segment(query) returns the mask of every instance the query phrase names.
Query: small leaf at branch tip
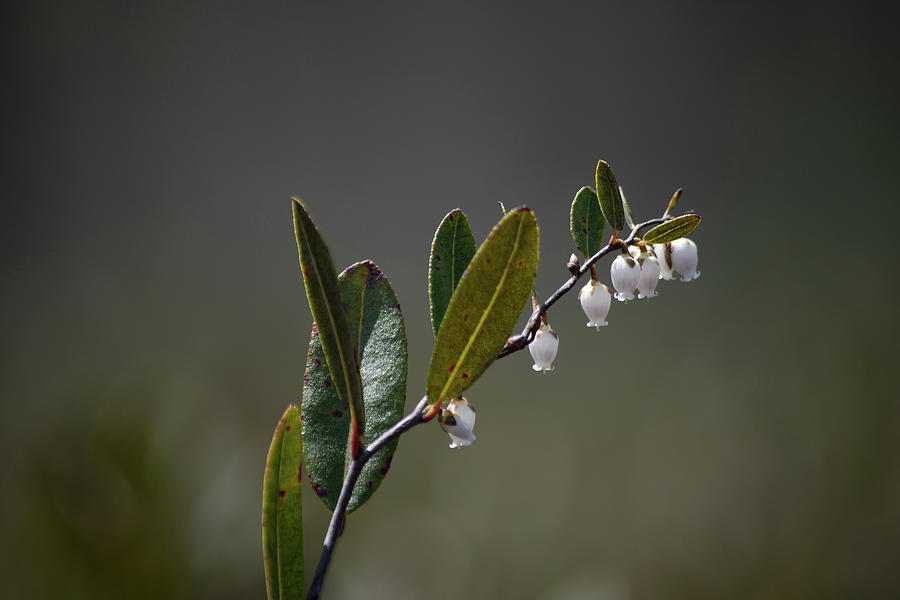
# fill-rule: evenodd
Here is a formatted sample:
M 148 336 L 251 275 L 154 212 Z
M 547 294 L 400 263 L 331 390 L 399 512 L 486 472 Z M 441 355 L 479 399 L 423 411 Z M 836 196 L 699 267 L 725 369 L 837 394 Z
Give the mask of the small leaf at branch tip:
M 669 202 L 666 210 L 664 216 L 670 215 L 672 211 L 675 207 L 679 199 L 683 192 L 683 188 L 679 188 L 673 195 Z
M 570 209 L 570 231 L 576 247 L 586 258 L 592 256 L 604 246 L 603 238 L 604 220 L 597 195 L 591 188 L 583 187 L 576 194 Z
M 596 175 L 597 194 L 604 219 L 610 225 L 614 232 L 621 231 L 625 225 L 625 219 L 622 198 L 617 181 L 609 164 L 600 159 L 597 166 Z
M 467 217 L 461 209 L 454 209 L 444 217 L 435 232 L 429 257 L 428 282 L 429 305 L 433 331 L 436 338 L 453 293 L 476 250 L 475 241 Z
M 644 234 L 643 241 L 650 244 L 671 242 L 685 236 L 698 226 L 701 220 L 701 216 L 694 214 L 686 214 L 667 221 L 653 228 Z
M 619 190 L 622 200 L 625 213 L 625 218 L 626 224 L 630 230 L 635 227 L 635 221 L 633 217 L 631 209 L 628 203 L 625 195 L 622 186 L 619 186 Z

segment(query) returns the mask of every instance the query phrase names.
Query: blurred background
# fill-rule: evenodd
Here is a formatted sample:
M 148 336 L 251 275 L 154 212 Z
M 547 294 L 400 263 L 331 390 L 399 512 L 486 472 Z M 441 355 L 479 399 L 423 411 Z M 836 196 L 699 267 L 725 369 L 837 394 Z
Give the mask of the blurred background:
M 609 160 L 639 220 L 659 215 L 676 187 L 686 190 L 678 208 L 699 211 L 700 280 L 663 283 L 655 301 L 613 305 L 606 330 L 590 330 L 573 294 L 550 314 L 561 341 L 556 373 L 535 375 L 527 352 L 497 362 L 466 394 L 479 411 L 476 445 L 456 452 L 435 423 L 404 435 L 390 475 L 372 501 L 350 518 L 325 590 L 330 598 L 883 598 L 900 596 L 900 407 L 895 389 L 898 285 L 890 224 L 900 216 L 898 42 L 887 3 L 600 2 L 555 4 L 279 2 L 34 2 L 3 7 L 3 182 L 0 305 L 0 585 L 6 598 L 264 598 L 259 509 L 264 461 L 273 429 L 286 404 L 298 401 L 311 319 L 299 273 L 288 198 L 295 193 L 308 202 L 339 267 L 370 257 L 389 275 L 403 306 L 409 338 L 409 408 L 422 395 L 432 342 L 424 285 L 433 229 L 448 210 L 464 209 L 480 242 L 500 216 L 497 201 L 531 207 L 540 219 L 542 255 L 536 290 L 545 296 L 566 278 L 569 203 L 580 186 L 591 185 L 597 158 Z M 307 487 L 304 500 L 308 573 L 314 568 L 329 514 Z

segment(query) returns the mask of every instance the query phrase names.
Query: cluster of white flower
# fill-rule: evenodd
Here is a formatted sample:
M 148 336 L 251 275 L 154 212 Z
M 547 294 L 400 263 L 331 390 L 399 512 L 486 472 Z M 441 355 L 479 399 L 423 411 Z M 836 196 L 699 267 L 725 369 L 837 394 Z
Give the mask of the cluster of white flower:
M 638 298 L 652 298 L 658 295 L 656 289 L 660 279 L 673 280 L 676 272 L 682 276 L 682 281 L 690 281 L 699 277 L 697 245 L 686 237 L 669 243 L 628 247 L 628 254 L 621 254 L 615 258 L 610 267 L 610 274 L 616 299 L 623 302 L 634 299 L 636 289 Z M 607 286 L 600 282 L 592 275 L 591 280 L 579 291 L 578 298 L 588 319 L 587 326 L 597 328 L 608 325 L 606 318 L 610 309 L 612 294 Z M 558 336 L 544 319 L 529 349 L 535 363 L 532 368 L 536 371 L 552 371 L 559 344 Z
M 669 243 L 638 246 L 630 246 L 627 254 L 619 254 L 612 263 L 610 273 L 616 299 L 620 301 L 635 299 L 634 290 L 638 291 L 638 298 L 653 298 L 659 294 L 656 290 L 659 280 L 675 280 L 675 273 L 682 275 L 682 281 L 690 281 L 699 277 L 697 245 L 686 237 Z M 451 438 L 450 449 L 471 445 L 474 440 L 475 411 L 465 398 L 460 397 L 450 401 L 441 411 L 438 418 L 440 425 Z M 587 326 L 598 329 L 608 324 L 606 320 L 613 296 L 607 286 L 595 279 L 593 269 L 591 279 L 578 293 L 578 299 L 588 319 Z M 533 370 L 541 372 L 553 371 L 559 344 L 558 334 L 551 328 L 544 313 L 540 326 L 528 348 L 534 361 Z

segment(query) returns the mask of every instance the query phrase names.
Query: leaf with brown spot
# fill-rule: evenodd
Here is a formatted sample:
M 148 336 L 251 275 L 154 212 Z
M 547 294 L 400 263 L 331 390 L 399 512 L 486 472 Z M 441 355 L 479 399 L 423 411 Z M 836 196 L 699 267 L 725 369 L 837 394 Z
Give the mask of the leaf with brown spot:
M 588 187 L 583 187 L 577 192 L 570 209 L 570 230 L 576 247 L 586 259 L 592 256 L 604 246 L 603 233 L 605 223 L 596 192 Z
M 475 252 L 475 241 L 467 218 L 464 212 L 459 209 L 454 209 L 443 218 L 435 233 L 429 258 L 428 287 L 431 320 L 435 337 L 437 337 L 445 312 L 455 289 Z
M 405 327 L 396 297 L 386 276 L 373 262 L 364 261 L 350 266 L 338 276 L 340 291 L 347 312 L 355 350 L 359 356 L 366 424 L 365 437 L 372 441 L 403 416 L 407 375 L 407 347 Z M 347 467 L 350 424 L 345 408 L 333 387 L 325 383 L 329 373 L 318 333 L 314 327 L 310 339 L 301 409 L 307 471 L 320 499 L 332 511 L 336 504 Z M 383 478 L 376 466 L 393 453 L 397 443 L 396 438 L 366 463 L 351 496 L 349 510 L 355 510 L 372 496 Z M 374 485 L 366 486 L 366 481 L 372 481 Z
M 507 213 L 495 227 L 470 262 L 451 299 L 436 340 L 427 380 L 427 394 L 432 404 L 457 397 L 476 380 L 500 352 L 530 296 L 538 264 L 539 239 L 537 224 L 533 212 L 524 206 Z
M 292 198 L 292 209 L 300 263 L 303 274 L 306 293 L 313 318 L 319 332 L 320 339 L 334 386 L 343 403 L 349 407 L 351 426 L 360 437 L 365 429 L 362 386 L 358 358 L 354 349 L 352 337 L 333 262 L 322 237 L 299 198 Z
M 262 519 L 262 539 L 267 593 L 269 600 L 293 600 L 302 597 L 304 585 L 302 507 L 302 489 L 300 471 L 303 459 L 303 445 L 301 435 L 300 414 L 296 406 L 291 405 L 285 412 L 276 427 L 267 457 L 263 486 Z
M 680 216 L 654 227 L 645 234 L 642 239 L 648 243 L 661 243 L 672 242 L 685 236 L 698 226 L 701 220 L 700 215 L 690 214 Z
M 620 189 L 610 166 L 607 162 L 600 160 L 597 166 L 595 177 L 599 202 L 604 219 L 611 227 L 614 232 L 620 231 L 625 227 L 624 209 Z

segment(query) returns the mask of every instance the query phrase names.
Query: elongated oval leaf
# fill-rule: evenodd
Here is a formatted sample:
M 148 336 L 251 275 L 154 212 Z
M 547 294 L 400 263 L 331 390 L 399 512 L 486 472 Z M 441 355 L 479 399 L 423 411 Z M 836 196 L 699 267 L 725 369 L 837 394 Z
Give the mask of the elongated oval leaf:
M 633 229 L 635 226 L 635 221 L 633 217 L 632 211 L 629 205 L 623 189 L 620 185 L 619 190 L 623 205 L 624 211 L 625 222 L 629 229 Z
M 597 193 L 587 187 L 583 187 L 577 192 L 570 209 L 570 230 L 577 249 L 584 255 L 585 259 L 590 258 L 604 246 L 603 235 L 605 221 L 601 211 Z
M 605 161 L 599 160 L 596 171 L 596 184 L 599 201 L 604 218 L 614 231 L 621 231 L 625 225 L 623 204 L 618 184 L 609 165 Z
M 451 297 L 462 275 L 475 253 L 475 241 L 466 215 L 460 209 L 455 209 L 446 215 L 435 232 L 429 260 L 428 285 L 431 319 L 434 333 L 436 337 Z
M 262 535 L 267 593 L 269 600 L 291 600 L 303 598 L 304 574 L 301 468 L 303 451 L 300 417 L 297 407 L 292 405 L 284 413 L 277 426 L 268 452 L 263 487 L 262 520 Z
M 349 407 L 352 432 L 351 436 L 356 449 L 364 441 L 359 439 L 365 428 L 365 418 L 358 356 L 355 349 L 343 303 L 332 258 L 317 228 L 312 222 L 306 209 L 299 199 L 292 197 L 292 207 L 301 268 L 308 300 L 314 321 L 317 327 L 333 384 L 344 405 Z
M 700 215 L 688 214 L 674 218 L 651 229 L 643 236 L 643 240 L 648 243 L 662 243 L 674 241 L 686 235 L 699 225 L 701 219 Z
M 520 207 L 506 214 L 475 254 L 452 297 L 437 337 L 427 379 L 427 393 L 430 403 L 434 404 L 457 397 L 478 378 L 488 365 L 496 359 L 530 296 L 538 264 L 539 240 L 537 224 L 533 213 L 527 207 Z
M 338 280 L 349 319 L 351 332 L 359 355 L 366 420 L 365 437 L 370 440 L 375 439 L 403 416 L 407 377 L 407 342 L 404 322 L 397 299 L 387 278 L 374 262 L 364 261 L 353 265 L 340 274 Z M 351 425 L 347 411 L 333 384 L 319 335 L 314 326 L 311 337 L 304 382 L 303 400 L 301 405 L 307 471 L 314 490 L 330 511 L 335 507 L 348 463 L 348 437 Z M 366 463 L 352 494 L 348 510 L 355 510 L 371 497 L 387 473 L 397 442 L 395 438 Z

